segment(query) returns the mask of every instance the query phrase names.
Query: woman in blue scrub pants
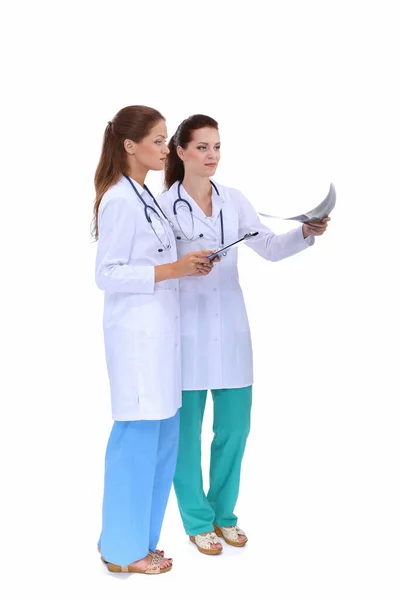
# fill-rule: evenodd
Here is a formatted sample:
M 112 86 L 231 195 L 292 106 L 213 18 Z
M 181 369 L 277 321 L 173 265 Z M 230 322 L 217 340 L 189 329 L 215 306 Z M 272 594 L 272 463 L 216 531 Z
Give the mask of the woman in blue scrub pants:
M 144 182 L 149 170 L 162 170 L 169 150 L 166 144 L 167 131 L 164 118 L 157 110 L 143 106 L 129 106 L 119 111 L 106 127 L 101 155 L 95 176 L 94 235 L 98 242 L 96 262 L 96 284 L 105 292 L 103 327 L 114 423 L 106 450 L 102 527 L 98 545 L 104 562 L 110 571 L 155 574 L 165 573 L 171 569 L 173 562 L 156 549 L 175 469 L 179 430 L 179 409 L 181 405 L 181 373 L 179 288 L 177 277 L 207 274 L 213 267 L 206 257 L 209 251 L 199 251 L 187 254 L 178 260 L 174 238 L 169 222 Z
M 206 554 L 218 554 L 223 550 L 218 538 L 222 538 L 231 546 L 243 546 L 247 541 L 246 535 L 238 526 L 234 510 L 239 492 L 241 464 L 250 427 L 253 374 L 251 335 L 237 269 L 238 248 L 232 248 L 204 281 L 185 276 L 180 282 L 183 396 L 182 400 L 179 449 L 174 484 L 179 507 L 185 530 L 200 551 Z M 310 223 L 278 236 L 261 223 L 254 208 L 240 191 L 212 182 L 220 157 L 220 141 L 217 121 L 204 115 L 194 115 L 182 122 L 169 144 L 170 153 L 166 160 L 165 179 L 167 191 L 160 196 L 159 202 L 173 226 L 179 257 L 187 252 L 209 247 L 222 247 L 250 233 L 259 232 L 246 243 L 262 257 L 271 261 L 278 261 L 302 251 L 313 244 L 315 235 L 320 235 L 326 230 L 328 218 L 319 223 Z M 204 494 L 201 466 L 201 429 L 208 389 L 212 394 L 214 405 L 213 440 L 211 448 L 210 485 L 208 493 Z

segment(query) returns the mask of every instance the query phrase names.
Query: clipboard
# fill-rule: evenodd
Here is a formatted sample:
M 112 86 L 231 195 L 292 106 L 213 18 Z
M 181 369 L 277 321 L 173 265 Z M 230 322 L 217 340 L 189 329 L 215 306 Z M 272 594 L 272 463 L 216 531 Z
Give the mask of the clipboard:
M 218 255 L 223 254 L 229 249 L 239 244 L 247 242 L 247 241 L 253 237 L 258 235 L 258 231 L 253 233 L 249 233 L 245 234 L 242 238 L 232 243 L 221 248 L 215 252 L 207 256 L 207 258 L 211 261 L 213 261 Z

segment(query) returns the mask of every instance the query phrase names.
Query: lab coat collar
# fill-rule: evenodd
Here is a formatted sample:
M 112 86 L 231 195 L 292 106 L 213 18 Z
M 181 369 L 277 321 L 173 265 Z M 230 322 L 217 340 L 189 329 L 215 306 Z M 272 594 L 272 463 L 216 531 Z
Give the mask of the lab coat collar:
M 133 178 L 129 177 L 129 178 L 132 182 L 136 188 L 138 192 L 142 197 L 144 192 L 145 191 L 143 187 L 135 180 Z M 131 187 L 126 179 L 124 177 L 124 180 L 129 187 Z
M 212 189 L 212 217 L 207 217 L 201 209 L 197 203 L 188 193 L 182 184 L 180 188 L 181 197 L 189 202 L 193 210 L 193 214 L 199 219 L 207 223 L 211 222 L 214 226 L 218 219 L 223 206 L 224 201 L 222 195 L 218 195 L 213 186 Z M 177 181 L 176 186 L 176 195 L 178 191 L 178 187 L 179 183 Z M 215 184 L 217 187 L 220 194 L 221 192 L 218 185 Z

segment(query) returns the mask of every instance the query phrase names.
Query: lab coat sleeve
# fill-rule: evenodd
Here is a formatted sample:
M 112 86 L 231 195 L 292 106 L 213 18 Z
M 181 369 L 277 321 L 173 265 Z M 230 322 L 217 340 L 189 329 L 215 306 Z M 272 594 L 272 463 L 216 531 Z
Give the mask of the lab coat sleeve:
M 155 266 L 135 266 L 129 263 L 131 251 L 135 236 L 136 216 L 133 204 L 128 198 L 108 198 L 103 206 L 100 203 L 99 218 L 99 231 L 95 278 L 97 286 L 102 290 L 110 292 L 150 294 L 154 292 L 155 282 Z
M 267 260 L 275 262 L 291 256 L 309 247 L 314 244 L 315 240 L 314 236 L 303 238 L 302 226 L 283 234 L 276 234 L 269 229 L 265 224 L 261 222 L 254 208 L 244 195 L 239 192 L 239 236 L 241 237 L 247 233 L 257 231 L 260 233 L 254 239 L 250 239 L 246 244 L 261 256 Z

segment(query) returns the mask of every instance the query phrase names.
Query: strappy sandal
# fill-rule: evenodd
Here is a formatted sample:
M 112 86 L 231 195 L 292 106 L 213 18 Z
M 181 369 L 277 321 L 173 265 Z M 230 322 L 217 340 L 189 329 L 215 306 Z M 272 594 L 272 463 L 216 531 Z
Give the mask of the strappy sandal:
M 224 539 L 226 543 L 232 546 L 239 547 L 243 547 L 247 543 L 248 539 L 245 533 L 238 526 L 226 527 L 219 527 L 214 524 L 214 529 L 217 536 Z M 239 535 L 245 536 L 245 540 L 241 541 L 239 539 Z
M 217 555 L 222 552 L 223 548 L 212 548 L 211 545 L 214 544 L 220 544 L 217 535 L 213 532 L 203 534 L 199 534 L 195 536 L 189 536 L 190 541 L 193 542 L 201 553 L 209 555 Z
M 155 554 L 157 554 L 162 558 L 164 558 L 165 554 L 163 550 L 157 550 L 156 549 Z M 107 564 L 107 561 L 103 558 L 105 557 L 101 556 L 101 560 L 106 564 Z M 99 553 L 101 553 L 101 548 L 98 546 L 97 548 Z M 149 551 L 150 554 L 153 554 L 152 551 Z M 168 559 L 171 560 L 173 559 Z
M 162 559 L 160 555 L 155 553 L 151 553 L 148 555 L 152 557 L 150 565 L 144 570 L 140 569 L 133 564 L 130 564 L 126 566 L 122 566 L 111 563 L 106 563 L 107 567 L 110 572 L 119 573 L 130 573 L 149 574 L 149 575 L 166 573 L 172 569 L 172 564 L 167 567 L 161 567 L 161 561 Z

